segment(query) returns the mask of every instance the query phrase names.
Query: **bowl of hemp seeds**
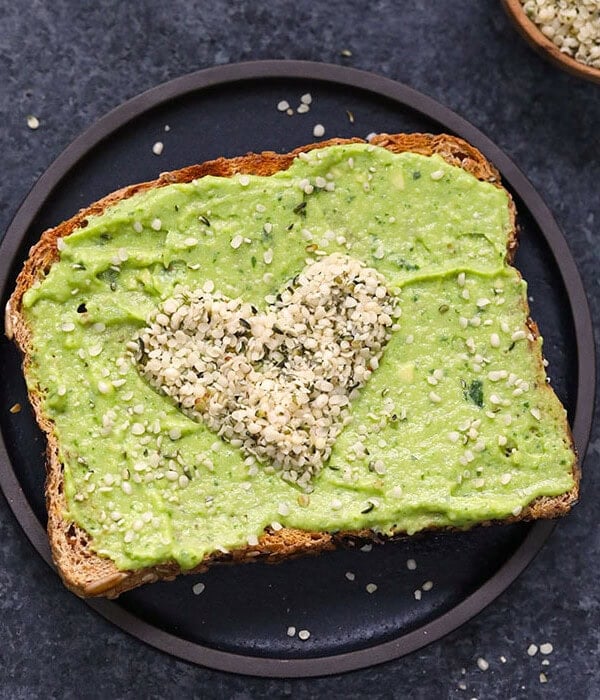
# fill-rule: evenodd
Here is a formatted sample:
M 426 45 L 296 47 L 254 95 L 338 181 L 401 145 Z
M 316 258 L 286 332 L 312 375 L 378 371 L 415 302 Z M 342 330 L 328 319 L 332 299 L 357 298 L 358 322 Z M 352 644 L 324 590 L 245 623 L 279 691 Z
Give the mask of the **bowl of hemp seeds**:
M 600 83 L 600 0 L 503 0 L 504 8 L 519 32 L 536 51 L 564 70 L 585 79 Z

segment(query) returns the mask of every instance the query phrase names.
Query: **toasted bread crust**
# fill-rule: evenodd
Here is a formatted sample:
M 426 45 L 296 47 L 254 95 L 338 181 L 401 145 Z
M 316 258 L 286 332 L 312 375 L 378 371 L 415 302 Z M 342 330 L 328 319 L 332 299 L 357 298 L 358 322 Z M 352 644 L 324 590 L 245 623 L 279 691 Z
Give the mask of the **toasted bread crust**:
M 99 556 L 91 549 L 89 536 L 73 522 L 65 520 L 66 498 L 63 488 L 63 466 L 60 461 L 58 445 L 52 422 L 43 412 L 41 391 L 31 391 L 29 397 L 38 423 L 47 437 L 46 462 L 47 466 L 46 499 L 48 514 L 48 533 L 54 561 L 66 586 L 80 597 L 102 596 L 113 598 L 139 585 L 160 580 L 170 580 L 183 571 L 173 562 L 131 571 L 120 571 L 111 560 Z M 109 207 L 140 192 L 176 183 L 184 183 L 208 175 L 229 177 L 237 173 L 268 175 L 288 168 L 299 153 L 327 146 L 363 141 L 359 139 L 333 139 L 308 145 L 286 154 L 266 152 L 228 159 L 221 158 L 163 174 L 156 180 L 122 188 L 84 209 L 68 220 L 44 232 L 37 244 L 33 246 L 18 278 L 16 287 L 7 305 L 5 328 L 8 336 L 13 337 L 23 354 L 23 369 L 27 374 L 30 364 L 31 334 L 21 310 L 22 296 L 37 280 L 42 278 L 59 257 L 57 240 L 86 225 L 88 217 L 101 214 Z M 267 529 L 256 546 L 246 546 L 226 554 L 215 552 L 206 557 L 191 573 L 203 572 L 212 564 L 257 561 L 275 562 L 302 555 L 313 554 L 366 540 L 382 541 L 388 539 L 369 530 L 336 533 L 314 532 L 286 528 L 277 532 Z M 452 165 L 460 167 L 482 180 L 501 188 L 499 173 L 478 150 L 463 140 L 449 135 L 411 134 L 380 134 L 370 142 L 394 152 L 413 152 L 428 156 L 437 154 Z M 518 515 L 499 521 L 504 523 L 562 516 L 578 499 L 580 471 L 577 463 L 573 473 L 575 484 L 571 491 L 558 497 L 541 497 L 534 500 Z M 512 231 L 507 246 L 507 260 L 512 262 L 517 246 L 517 234 L 514 203 L 509 194 Z M 564 430 L 574 450 L 570 429 L 565 417 Z M 528 324 L 534 336 L 538 336 L 537 326 L 530 318 Z M 542 362 L 541 354 L 536 351 L 536 357 Z M 553 392 L 547 384 L 543 390 Z M 396 533 L 394 537 L 402 537 L 404 533 Z M 496 520 L 479 524 L 490 525 Z

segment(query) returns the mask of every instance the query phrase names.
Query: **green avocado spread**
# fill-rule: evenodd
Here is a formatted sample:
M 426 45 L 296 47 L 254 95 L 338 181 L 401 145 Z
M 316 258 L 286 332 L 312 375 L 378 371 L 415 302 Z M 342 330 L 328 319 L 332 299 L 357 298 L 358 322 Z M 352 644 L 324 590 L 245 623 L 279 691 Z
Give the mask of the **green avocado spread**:
M 266 527 L 327 531 L 371 529 L 384 533 L 415 532 L 431 526 L 461 526 L 518 513 L 536 497 L 561 495 L 572 488 L 574 457 L 565 432 L 564 410 L 547 384 L 541 360 L 541 338 L 533 339 L 527 326 L 526 284 L 504 258 L 511 226 L 506 192 L 440 159 L 353 143 L 316 150 L 297 158 L 287 170 L 268 176 L 204 177 L 195 181 L 152 189 L 119 202 L 59 242 L 60 260 L 25 294 L 23 306 L 32 334 L 32 360 L 27 379 L 30 388 L 42 390 L 44 409 L 53 422 L 59 442 L 69 517 L 89 533 L 94 550 L 127 570 L 175 560 L 183 569 L 193 568 L 209 553 L 253 545 Z M 351 419 L 336 440 L 330 457 L 313 479 L 310 494 L 283 480 L 274 469 L 249 466 L 242 452 L 193 419 L 149 385 L 128 353 L 127 345 L 178 284 L 195 290 L 209 280 L 228 298 L 240 297 L 259 309 L 309 263 L 336 251 L 357 259 L 380 272 L 396 295 L 402 314 L 377 368 L 350 406 Z

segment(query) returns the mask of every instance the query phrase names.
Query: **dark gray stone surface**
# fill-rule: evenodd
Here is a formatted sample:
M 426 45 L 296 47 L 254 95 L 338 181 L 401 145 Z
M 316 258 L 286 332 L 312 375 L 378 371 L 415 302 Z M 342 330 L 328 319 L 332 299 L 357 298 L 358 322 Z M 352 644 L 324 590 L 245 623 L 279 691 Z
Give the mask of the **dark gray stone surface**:
M 478 126 L 512 157 L 542 194 L 566 234 L 584 280 L 600 341 L 600 198 L 600 88 L 556 71 L 530 51 L 512 30 L 497 0 L 329 1 L 325 3 L 248 1 L 98 3 L 75 0 L 0 3 L 0 136 L 3 176 L 0 185 L 0 231 L 4 231 L 23 197 L 41 173 L 75 136 L 114 106 L 142 90 L 195 69 L 235 61 L 266 58 L 295 58 L 348 64 L 397 79 L 440 100 Z M 597 524 L 600 450 L 600 428 L 596 425 L 587 459 L 581 504 L 557 529 L 547 545 L 521 578 L 480 616 L 446 638 L 406 658 L 360 672 L 317 680 L 273 681 L 232 676 L 191 666 L 149 648 L 104 621 L 66 591 L 29 545 L 4 501 L 0 502 L 0 698 L 164 697 L 233 698 L 309 697 L 520 698 L 600 698 L 600 535 Z M 525 652 L 529 643 L 549 640 L 555 645 L 547 670 Z M 37 114 L 42 125 L 36 132 L 26 128 L 26 114 Z M 491 662 L 487 673 L 476 668 L 478 655 Z M 548 684 L 539 684 L 540 670 L 547 672 Z M 346 47 L 353 52 L 349 60 L 339 55 Z M 459 689 L 462 667 L 467 690 Z

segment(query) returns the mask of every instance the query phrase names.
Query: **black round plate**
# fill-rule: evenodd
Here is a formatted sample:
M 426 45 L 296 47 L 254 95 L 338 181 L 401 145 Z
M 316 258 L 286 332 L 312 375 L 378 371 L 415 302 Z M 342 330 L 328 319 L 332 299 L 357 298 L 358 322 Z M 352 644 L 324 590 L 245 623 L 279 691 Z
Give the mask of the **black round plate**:
M 44 229 L 72 215 L 77 209 L 126 184 L 154 178 L 158 173 L 213 158 L 269 149 L 284 152 L 313 140 L 313 126 L 322 123 L 327 136 L 365 136 L 370 132 L 443 131 L 460 135 L 482 150 L 499 169 L 517 204 L 522 232 L 517 264 L 530 284 L 533 313 L 543 332 L 553 385 L 568 410 L 580 455 L 585 453 L 591 422 L 594 385 L 594 351 L 590 317 L 583 288 L 568 247 L 548 209 L 523 175 L 498 148 L 470 124 L 436 102 L 398 83 L 353 69 L 303 62 L 270 61 L 225 66 L 193 73 L 146 92 L 108 114 L 70 145 L 42 176 L 17 213 L 1 247 L 0 272 L 5 302 L 29 248 Z M 118 601 L 90 600 L 87 604 L 138 638 L 179 657 L 217 669 L 263 676 L 314 676 L 356 669 L 404 655 L 458 627 L 501 593 L 532 559 L 552 530 L 552 522 L 476 529 L 468 533 L 427 535 L 363 551 L 340 551 L 272 566 L 260 565 L 215 568 L 204 575 L 146 586 L 121 596 Z M 13 415 L 5 408 L 15 402 L 28 406 L 16 348 L 5 339 L 0 342 L 1 391 L 6 407 L 0 412 L 2 437 L 0 482 L 13 512 L 39 553 L 51 563 L 45 532 L 43 439 L 29 410 Z M 275 108 L 281 99 L 297 107 L 301 95 L 309 91 L 314 99 L 309 113 L 290 117 Z M 289 625 L 312 632 L 307 642 L 285 634 Z M 428 579 L 435 584 L 418 602 L 412 592 Z M 191 586 L 199 580 L 207 585 L 202 595 L 194 596 Z M 165 142 L 160 158 L 151 152 L 154 141 Z M 408 571 L 406 560 L 416 559 L 417 571 Z M 369 582 L 379 586 L 373 595 L 364 590 Z M 349 570 L 356 574 L 353 582 L 344 577 Z

